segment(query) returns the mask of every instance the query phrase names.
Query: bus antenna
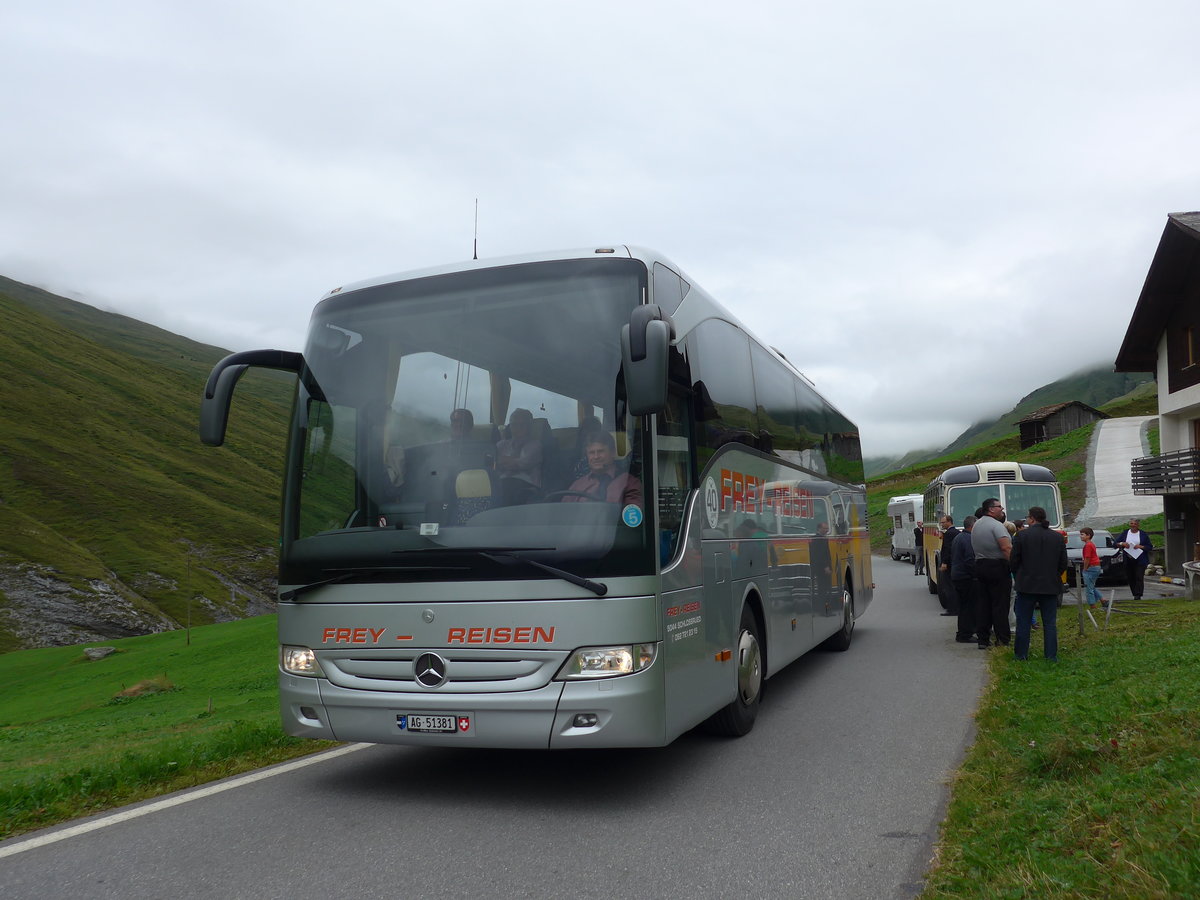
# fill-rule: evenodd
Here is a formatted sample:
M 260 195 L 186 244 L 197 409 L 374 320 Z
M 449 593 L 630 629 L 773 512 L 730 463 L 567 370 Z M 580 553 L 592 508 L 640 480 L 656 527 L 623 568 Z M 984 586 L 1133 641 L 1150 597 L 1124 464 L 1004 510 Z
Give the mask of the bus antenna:
M 475 198 L 475 205 L 474 236 L 473 245 L 473 259 L 478 261 L 478 198 Z

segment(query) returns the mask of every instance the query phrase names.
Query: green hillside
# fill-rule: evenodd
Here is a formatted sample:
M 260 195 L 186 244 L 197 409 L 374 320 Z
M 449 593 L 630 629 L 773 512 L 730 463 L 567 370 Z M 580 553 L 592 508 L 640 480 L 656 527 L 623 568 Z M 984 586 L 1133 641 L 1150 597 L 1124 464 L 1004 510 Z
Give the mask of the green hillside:
M 209 369 L 226 352 L 8 280 L 0 280 L 0 375 L 5 403 L 0 404 L 0 650 L 85 640 L 165 629 L 186 622 L 222 621 L 272 607 L 281 461 L 291 384 L 264 373 L 248 373 L 230 429 L 231 446 L 215 449 L 202 446 L 197 437 L 198 398 Z

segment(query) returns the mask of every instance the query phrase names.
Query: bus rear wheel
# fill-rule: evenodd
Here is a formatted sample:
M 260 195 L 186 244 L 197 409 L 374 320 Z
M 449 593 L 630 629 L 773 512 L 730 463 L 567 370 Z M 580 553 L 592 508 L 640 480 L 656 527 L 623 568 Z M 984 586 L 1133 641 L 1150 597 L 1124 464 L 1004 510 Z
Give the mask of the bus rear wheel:
M 853 634 L 855 619 L 853 609 L 853 593 L 847 580 L 847 586 L 843 591 L 843 623 L 841 629 L 823 642 L 822 646 L 826 649 L 834 651 L 844 651 L 849 649 Z
M 760 707 L 764 669 L 760 633 L 757 619 L 748 605 L 743 608 L 739 629 L 739 637 L 736 655 L 737 671 L 737 691 L 735 699 L 705 722 L 706 729 L 713 733 L 736 737 L 745 735 L 752 729 Z

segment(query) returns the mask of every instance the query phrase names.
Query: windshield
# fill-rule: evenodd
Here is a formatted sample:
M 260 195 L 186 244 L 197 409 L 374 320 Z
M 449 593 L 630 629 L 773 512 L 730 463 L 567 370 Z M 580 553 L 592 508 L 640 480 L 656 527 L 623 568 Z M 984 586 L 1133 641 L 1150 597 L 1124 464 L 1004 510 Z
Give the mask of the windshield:
M 953 487 L 949 489 L 949 513 L 959 524 L 969 515 L 974 515 L 987 498 L 998 497 L 1005 508 L 1006 520 L 1025 519 L 1031 506 L 1040 506 L 1045 509 L 1051 527 L 1060 527 L 1057 495 L 1054 485 L 1042 483 L 1016 483 L 992 484 Z
M 644 295 L 645 267 L 633 260 L 606 259 L 535 263 L 395 282 L 333 296 L 319 304 L 312 319 L 293 419 L 290 476 L 285 498 L 281 582 L 295 584 L 314 581 L 349 568 L 396 580 L 553 577 L 535 566 L 514 566 L 501 550 L 588 577 L 653 571 L 651 527 L 643 497 L 652 496 L 642 461 L 642 423 L 626 414 L 620 368 L 620 330 Z

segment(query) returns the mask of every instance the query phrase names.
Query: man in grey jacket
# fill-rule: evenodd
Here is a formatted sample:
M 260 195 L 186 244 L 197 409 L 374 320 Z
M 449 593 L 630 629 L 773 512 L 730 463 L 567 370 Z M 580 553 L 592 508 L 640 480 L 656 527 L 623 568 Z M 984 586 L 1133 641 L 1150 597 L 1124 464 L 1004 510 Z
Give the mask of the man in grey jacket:
M 997 646 L 1007 646 L 1010 641 L 1009 612 L 1011 600 L 1012 578 L 1010 566 L 1011 538 L 1004 526 L 1005 512 L 998 498 L 992 497 L 984 500 L 971 533 L 971 540 L 975 558 L 976 597 L 977 615 L 976 624 L 979 649 L 988 649 L 992 635 Z
M 1013 543 L 1010 559 L 1016 590 L 1015 610 L 1017 626 L 1014 648 L 1015 659 L 1027 660 L 1030 641 L 1032 611 L 1040 606 L 1042 623 L 1044 656 L 1048 660 L 1057 660 L 1057 611 L 1062 585 L 1062 576 L 1068 565 L 1065 540 L 1061 534 L 1050 529 L 1044 508 L 1036 506 L 1029 508 L 1028 527 L 1018 532 Z

